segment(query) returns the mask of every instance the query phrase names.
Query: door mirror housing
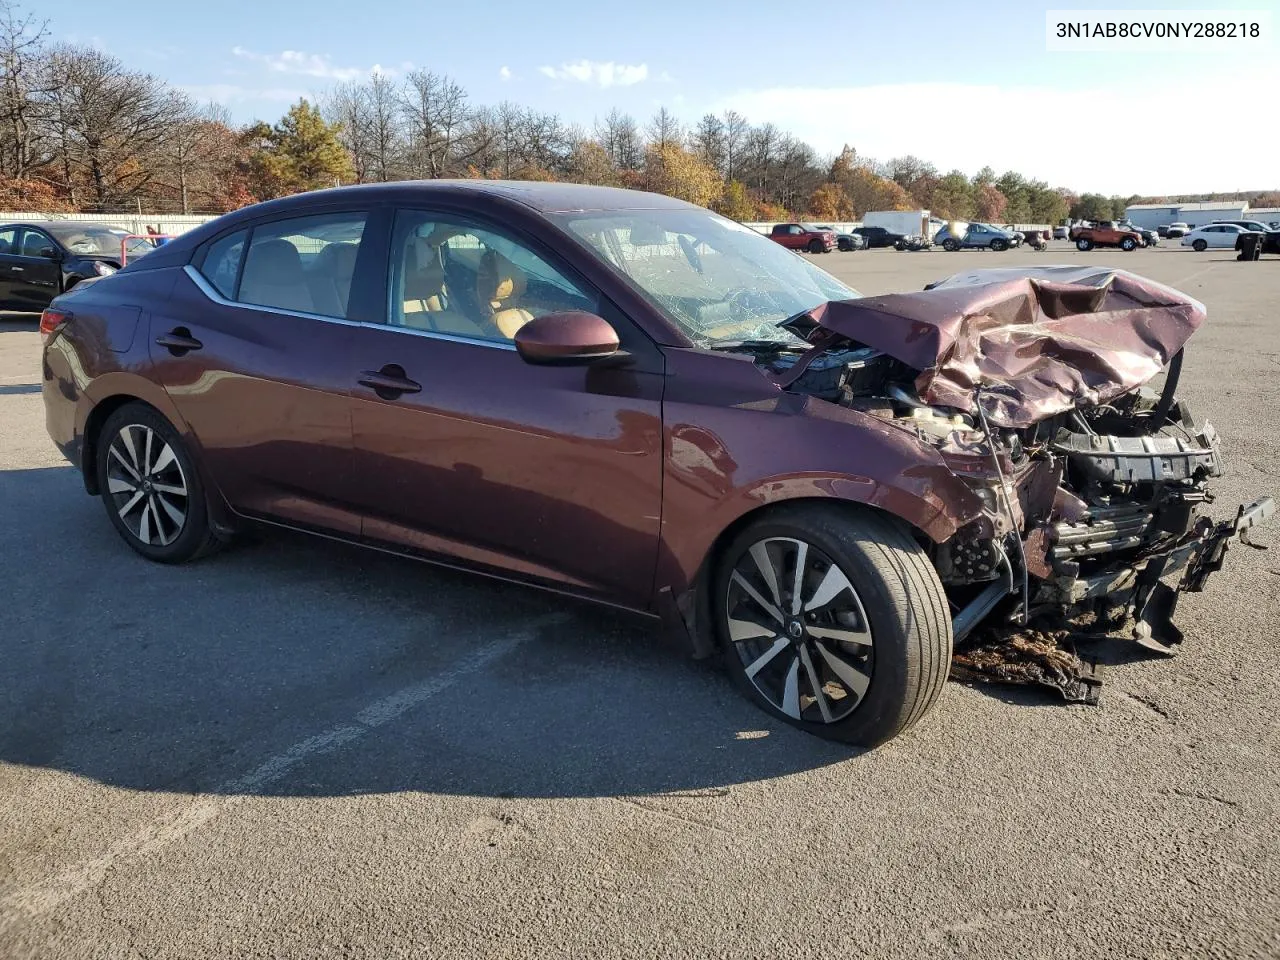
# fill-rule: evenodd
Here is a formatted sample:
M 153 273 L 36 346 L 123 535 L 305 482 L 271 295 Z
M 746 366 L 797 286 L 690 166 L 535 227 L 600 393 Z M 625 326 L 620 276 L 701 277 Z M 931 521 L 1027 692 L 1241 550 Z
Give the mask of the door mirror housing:
M 615 356 L 619 351 L 620 341 L 617 333 L 609 323 L 595 314 L 577 311 L 567 311 L 548 314 L 532 319 L 519 328 L 513 338 L 517 351 L 526 363 L 545 365 L 578 365 L 589 364 Z
M 59 260 L 61 258 L 56 248 L 52 246 L 45 246 L 40 248 L 37 255 L 42 258 L 53 260 Z

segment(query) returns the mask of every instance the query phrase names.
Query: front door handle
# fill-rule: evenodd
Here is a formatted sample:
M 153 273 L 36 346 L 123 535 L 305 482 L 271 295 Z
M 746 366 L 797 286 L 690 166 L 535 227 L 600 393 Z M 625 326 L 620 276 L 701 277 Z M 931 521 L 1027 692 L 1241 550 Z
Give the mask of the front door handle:
M 157 345 L 167 348 L 175 356 L 181 356 L 189 351 L 201 349 L 203 345 L 199 340 L 192 337 L 189 330 L 184 327 L 178 327 L 168 333 L 162 334 L 156 337 L 155 341 Z
M 361 385 L 371 388 L 382 399 L 393 400 L 404 394 L 417 393 L 421 391 L 421 385 L 407 377 L 403 368 L 396 364 L 389 364 L 376 371 L 363 371 L 358 381 Z
M 24 272 L 25 268 L 18 266 L 11 266 L 11 271 L 17 273 Z

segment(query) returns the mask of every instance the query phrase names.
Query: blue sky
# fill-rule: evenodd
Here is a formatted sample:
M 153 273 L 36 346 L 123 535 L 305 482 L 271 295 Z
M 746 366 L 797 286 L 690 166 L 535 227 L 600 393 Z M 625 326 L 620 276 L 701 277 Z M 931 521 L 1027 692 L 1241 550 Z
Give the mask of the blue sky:
M 237 120 L 276 119 L 299 95 L 317 96 L 340 80 L 425 67 L 451 75 L 481 104 L 510 99 L 588 126 L 615 105 L 643 120 L 664 104 L 689 123 L 708 110 L 738 109 L 754 122 L 772 121 L 829 153 L 846 143 L 877 160 L 912 152 L 945 169 L 1012 168 L 1058 185 L 1118 194 L 1280 188 L 1280 124 L 1261 106 L 1275 96 L 1279 50 L 1235 52 L 1050 53 L 1045 46 L 1045 10 L 1118 8 L 1119 3 L 955 1 L 782 3 L 776 0 L 700 3 L 653 0 L 622 6 L 561 0 L 473 3 L 325 0 L 152 4 L 145 17 L 108 15 L 100 0 L 66 0 L 47 9 L 53 38 L 94 44 L 203 98 L 223 102 Z M 1274 2 L 1128 2 L 1124 9 L 1270 9 Z M 1253 97 L 1236 94 L 1248 76 L 1260 83 Z

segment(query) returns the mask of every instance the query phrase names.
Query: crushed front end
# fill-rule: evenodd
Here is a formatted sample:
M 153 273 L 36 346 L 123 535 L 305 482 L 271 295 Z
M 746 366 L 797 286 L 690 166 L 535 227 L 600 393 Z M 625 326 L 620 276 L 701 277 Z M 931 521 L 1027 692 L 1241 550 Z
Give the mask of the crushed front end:
M 931 446 L 983 502 L 983 512 L 945 542 L 931 545 L 933 563 L 954 607 L 955 673 L 961 676 L 1048 685 L 1070 700 L 1096 702 L 1100 680 L 1095 665 L 1077 655 L 1077 641 L 1123 633 L 1152 651 L 1171 654 L 1183 637 L 1171 619 L 1181 591 L 1199 591 L 1222 565 L 1229 544 L 1275 512 L 1270 496 L 1236 508 L 1227 520 L 1209 517 L 1212 481 L 1223 472 L 1216 430 L 1176 396 L 1184 343 L 1203 318 L 1203 306 L 1167 288 L 1114 270 L 1045 268 L 1034 271 L 980 271 L 941 282 L 921 293 L 828 304 L 788 323 L 812 347 L 802 355 L 781 351 L 756 358 L 783 386 L 882 418 Z M 1159 391 L 1147 387 L 1165 370 Z

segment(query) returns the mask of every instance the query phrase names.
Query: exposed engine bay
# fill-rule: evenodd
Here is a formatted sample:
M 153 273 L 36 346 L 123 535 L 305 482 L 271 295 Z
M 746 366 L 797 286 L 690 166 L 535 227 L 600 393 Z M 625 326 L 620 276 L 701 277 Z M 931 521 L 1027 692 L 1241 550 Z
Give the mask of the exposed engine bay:
M 1046 685 L 1073 701 L 1097 702 L 1099 669 L 1077 653 L 1077 642 L 1126 630 L 1131 638 L 1157 654 L 1172 654 L 1183 637 L 1171 620 L 1180 591 L 1198 591 L 1222 564 L 1229 542 L 1275 512 L 1270 496 L 1237 508 L 1233 518 L 1216 522 L 1205 513 L 1222 466 L 1217 433 L 1176 395 L 1185 342 L 1205 315 L 1197 301 L 1133 275 L 1096 268 L 1044 268 L 1025 271 L 979 271 L 933 284 L 926 292 L 827 304 L 783 324 L 809 347 L 763 342 L 748 345 L 758 366 L 786 389 L 859 411 L 910 433 L 937 453 L 982 501 L 982 512 L 941 544 L 929 544 L 932 561 L 952 604 L 956 676 Z

